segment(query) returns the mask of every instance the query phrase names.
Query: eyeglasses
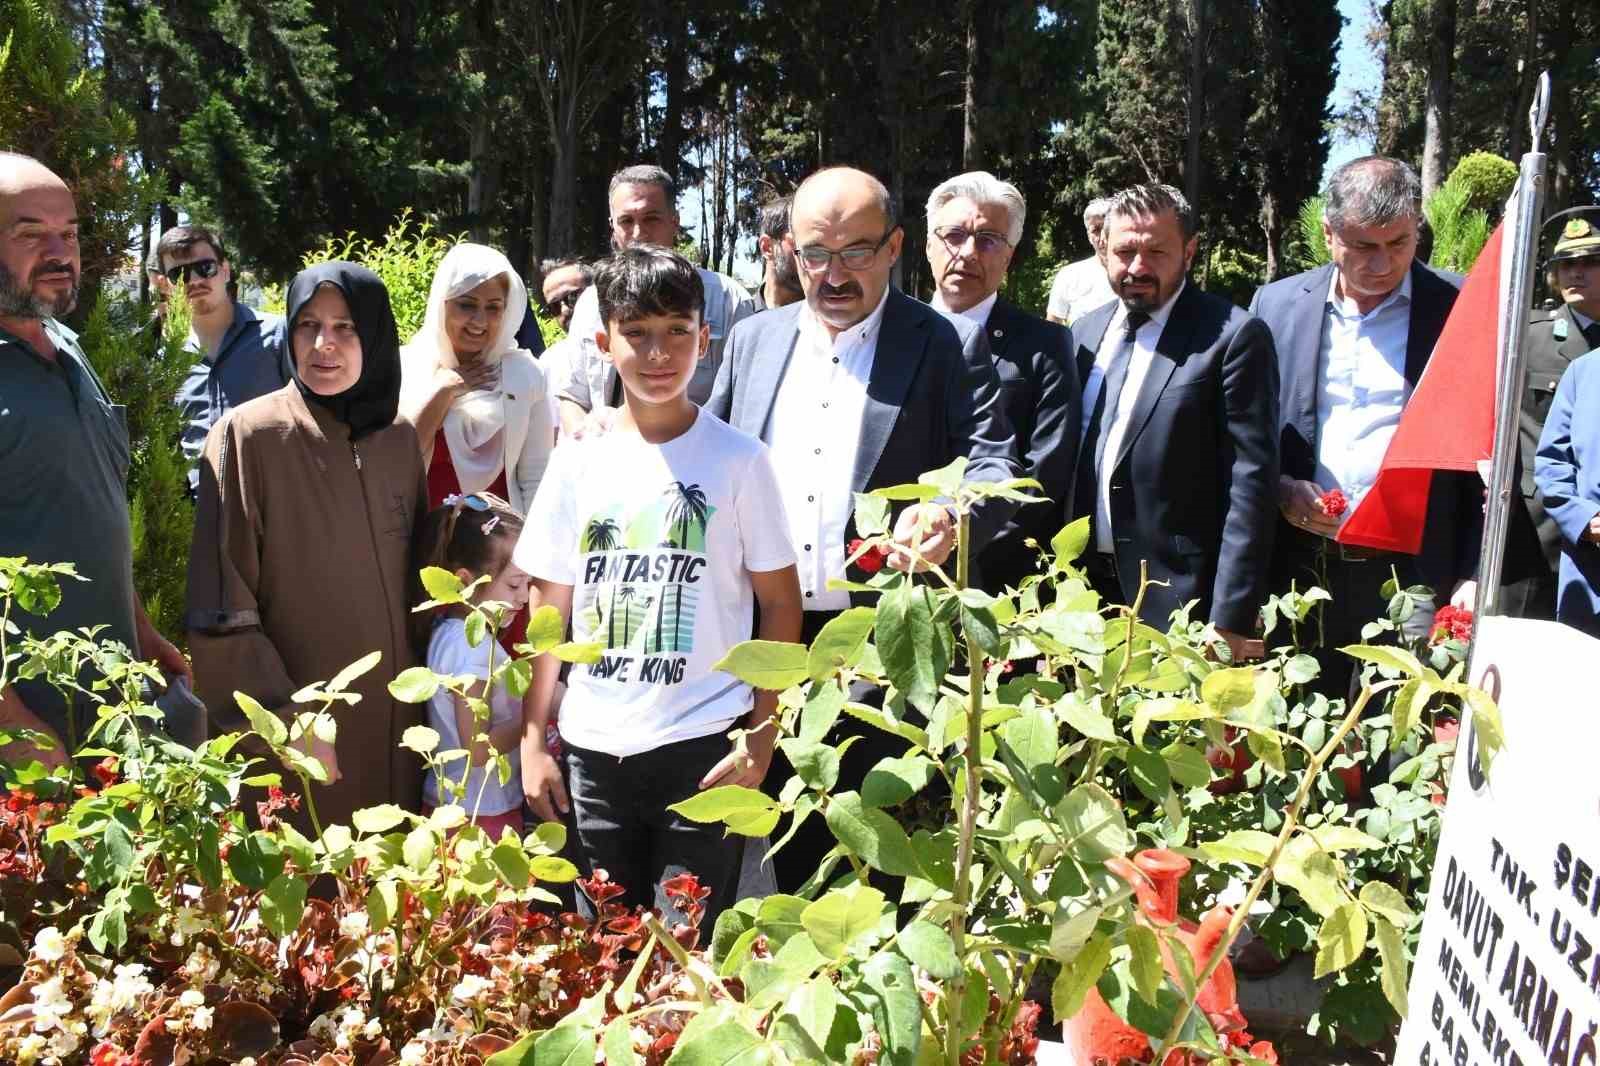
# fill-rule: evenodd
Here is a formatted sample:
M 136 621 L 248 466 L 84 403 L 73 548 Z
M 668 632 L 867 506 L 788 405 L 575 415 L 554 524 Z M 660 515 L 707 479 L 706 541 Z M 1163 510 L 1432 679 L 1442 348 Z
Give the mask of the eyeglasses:
M 872 246 L 856 245 L 836 252 L 818 245 L 813 245 L 797 249 L 797 253 L 805 269 L 812 273 L 821 273 L 829 269 L 832 259 L 837 256 L 845 268 L 850 271 L 859 271 L 871 266 L 882 248 L 896 231 L 896 227 L 892 227 Z
M 186 284 L 190 278 L 191 274 L 196 275 L 203 279 L 208 279 L 216 275 L 220 266 L 215 258 L 206 258 L 168 268 L 163 273 L 170 283 L 175 285 L 181 282 Z
M 934 236 L 941 241 L 950 252 L 957 253 L 966 246 L 969 240 L 973 242 L 977 252 L 984 255 L 992 254 L 1010 246 L 1010 241 L 1004 235 L 991 231 L 974 231 L 958 226 L 945 226 L 933 231 Z
M 541 301 L 542 310 L 546 314 L 552 314 L 559 308 L 574 309 L 583 291 L 582 289 L 574 289 L 549 301 Z

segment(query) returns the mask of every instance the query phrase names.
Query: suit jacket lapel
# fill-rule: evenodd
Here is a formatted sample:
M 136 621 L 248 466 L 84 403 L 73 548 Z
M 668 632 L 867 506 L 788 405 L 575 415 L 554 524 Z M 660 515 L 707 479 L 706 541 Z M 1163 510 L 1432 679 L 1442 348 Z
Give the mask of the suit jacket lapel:
M 1077 347 L 1074 357 L 1074 370 L 1078 373 L 1081 386 L 1085 380 L 1084 366 L 1092 366 L 1118 304 L 1113 302 L 1078 319 L 1072 328 L 1072 335 Z M 1090 402 L 1085 395 L 1085 417 L 1089 415 Z
M 1195 323 L 1188 309 L 1198 290 L 1190 279 L 1185 285 L 1184 291 L 1174 305 L 1158 339 L 1148 368 L 1138 393 L 1111 469 L 1115 469 L 1126 457 L 1148 420 L 1179 363 L 1189 352 L 1188 345 Z
M 1017 323 L 1017 310 L 1002 298 L 994 304 L 985 327 L 991 352 L 998 358 L 1005 355 L 1021 328 Z
M 1557 347 L 1558 354 L 1569 364 L 1574 360 L 1590 350 L 1590 346 L 1573 314 L 1570 306 L 1563 305 L 1558 313 L 1566 317 L 1568 329 L 1567 336 Z
M 772 343 L 767 346 L 756 346 L 746 370 L 746 381 L 743 387 L 743 401 L 748 406 L 743 418 L 736 418 L 736 424 L 746 428 L 765 442 L 770 443 L 770 424 L 777 396 L 798 342 L 799 330 L 799 317 L 794 315 L 785 330 L 772 330 Z
M 861 429 L 852 478 L 852 491 L 863 492 L 877 468 L 912 383 L 925 356 L 928 337 L 925 318 L 906 314 L 907 305 L 915 305 L 911 298 L 891 289 L 881 321 L 863 409 Z
M 1429 359 L 1454 301 L 1455 289 L 1430 272 L 1419 262 L 1414 262 L 1411 269 L 1412 281 L 1412 301 L 1405 364 L 1405 378 L 1410 386 L 1416 386 Z
M 1292 379 L 1281 384 L 1287 396 L 1286 411 L 1315 456 L 1318 448 L 1318 425 L 1317 412 L 1322 376 L 1321 355 L 1321 337 L 1326 320 L 1328 293 L 1334 267 L 1330 264 L 1310 275 L 1296 298 L 1286 336 L 1295 349 L 1290 364 L 1293 369 Z

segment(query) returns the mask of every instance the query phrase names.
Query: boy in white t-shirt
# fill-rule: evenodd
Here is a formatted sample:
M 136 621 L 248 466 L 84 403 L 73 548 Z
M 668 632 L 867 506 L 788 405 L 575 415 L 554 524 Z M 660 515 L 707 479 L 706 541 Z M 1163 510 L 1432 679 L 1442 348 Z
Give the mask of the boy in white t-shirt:
M 802 626 L 800 593 L 781 498 L 765 445 L 694 406 L 685 392 L 709 341 L 701 279 L 690 263 L 663 248 L 639 247 L 622 251 L 601 266 L 594 281 L 605 327 L 595 338 L 624 385 L 625 400 L 610 434 L 562 443 L 553 456 L 512 559 L 535 579 L 543 603 L 555 605 L 570 621 L 574 640 L 605 645 L 599 663 L 572 667 L 558 725 L 567 754 L 578 856 L 587 873 L 602 869 L 629 894 L 621 900 L 676 912 L 659 885 L 687 871 L 712 891 L 702 925 L 708 929 L 734 896 L 743 848 L 717 824 L 698 825 L 666 809 L 700 790 L 725 784 L 759 787 L 772 758 L 776 698 L 712 668 L 734 645 L 751 637 L 752 606 L 760 605 L 760 638 L 795 642 Z M 551 821 L 569 808 L 559 769 L 544 748 L 545 725 L 560 663 L 548 656 L 538 659 L 525 707 L 522 784 L 536 814 Z M 726 735 L 736 726 L 751 730 L 739 747 Z

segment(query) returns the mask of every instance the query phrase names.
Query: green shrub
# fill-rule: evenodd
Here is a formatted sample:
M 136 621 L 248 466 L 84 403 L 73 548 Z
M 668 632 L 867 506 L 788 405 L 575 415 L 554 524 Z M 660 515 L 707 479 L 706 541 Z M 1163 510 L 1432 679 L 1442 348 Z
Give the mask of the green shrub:
M 1046 313 L 1050 289 L 1056 273 L 1066 263 L 1058 262 L 1053 255 L 1037 254 L 1020 263 L 1014 262 L 1010 268 L 1001 291 L 1006 299 L 1025 311 L 1043 317 Z
M 179 446 L 182 418 L 173 400 L 195 357 L 183 349 L 190 329 L 187 309 L 180 292 L 174 296 L 161 334 L 149 324 L 149 306 L 124 299 L 104 298 L 95 306 L 80 336 L 81 345 L 114 402 L 125 405 L 132 454 L 127 485 L 132 530 L 134 584 L 153 623 L 162 634 L 182 646 L 187 566 L 193 529 L 193 508 L 186 495 L 186 468 Z
M 1299 209 L 1294 230 L 1288 249 L 1288 258 L 1301 270 L 1309 270 L 1330 263 L 1331 257 L 1323 227 L 1325 200 L 1319 195 L 1306 200 Z
M 1240 307 L 1247 307 L 1265 275 L 1265 262 L 1262 257 L 1228 243 L 1219 243 L 1205 254 L 1199 280 L 1201 288 L 1207 292 L 1224 297 Z
M 1487 241 L 1491 231 L 1488 212 L 1471 204 L 1472 193 L 1466 181 L 1458 182 L 1454 174 L 1424 202 L 1424 212 L 1433 237 L 1433 246 L 1429 261 L 1433 266 L 1464 273 L 1470 269 Z
M 1446 182 L 1461 187 L 1470 208 L 1484 211 L 1492 218 L 1498 218 L 1508 197 L 1517 180 L 1519 171 L 1516 164 L 1493 153 L 1479 151 L 1465 156 L 1452 171 Z
M 447 237 L 435 233 L 431 222 L 414 223 L 408 210 L 401 215 L 379 241 L 349 233 L 340 238 L 327 238 L 319 248 L 305 256 L 304 267 L 331 260 L 346 260 L 361 263 L 378 275 L 388 290 L 400 339 L 405 344 L 421 329 L 434 276 L 441 261 L 451 248 L 466 239 L 464 233 Z M 534 311 L 542 335 L 547 345 L 563 337 L 559 324 L 540 315 L 536 306 Z M 264 290 L 263 308 L 284 314 L 284 291 L 275 287 Z

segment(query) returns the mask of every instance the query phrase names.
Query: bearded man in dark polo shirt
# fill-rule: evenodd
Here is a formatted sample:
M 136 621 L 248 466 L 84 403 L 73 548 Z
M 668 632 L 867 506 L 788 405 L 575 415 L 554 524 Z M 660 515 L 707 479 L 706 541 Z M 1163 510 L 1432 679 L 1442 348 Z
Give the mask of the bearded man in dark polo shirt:
M 121 642 L 141 657 L 154 660 L 170 676 L 191 674 L 183 655 L 154 630 L 132 586 L 130 521 L 125 492 L 129 445 L 123 408 L 112 403 L 77 343 L 76 335 L 57 320 L 76 305 L 80 269 L 77 211 L 72 193 L 59 177 L 30 157 L 0 151 L 0 556 L 25 556 L 32 562 L 70 562 L 87 581 L 62 580 L 60 605 L 44 619 L 13 609 L 11 619 L 26 633 L 42 637 L 62 630 L 104 625 L 101 637 Z M 64 764 L 71 737 L 81 743 L 95 713 L 85 697 L 69 709 L 51 687 L 38 681 L 17 681 L 0 690 L 0 731 L 32 730 L 54 739 L 54 747 L 39 747 L 22 738 L 0 749 L 0 759 L 16 765 L 36 759 L 49 768 Z

